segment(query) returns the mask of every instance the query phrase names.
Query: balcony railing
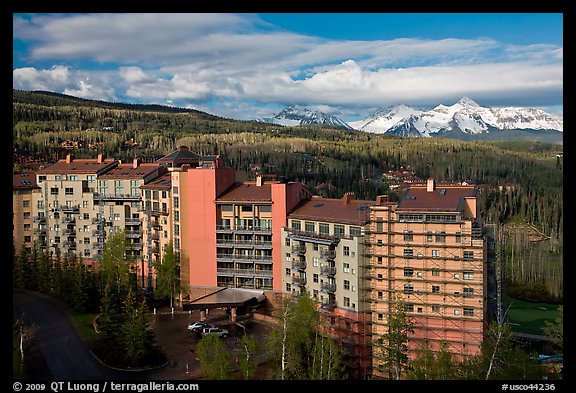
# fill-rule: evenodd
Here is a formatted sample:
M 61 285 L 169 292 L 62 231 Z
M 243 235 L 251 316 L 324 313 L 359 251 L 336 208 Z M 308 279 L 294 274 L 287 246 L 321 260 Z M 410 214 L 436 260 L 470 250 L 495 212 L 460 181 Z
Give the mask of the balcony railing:
M 95 217 L 93 218 L 92 219 L 92 224 L 101 224 L 105 222 L 105 219 L 102 217 Z
M 72 241 L 66 241 L 62 243 L 63 246 L 72 249 L 76 249 L 76 242 Z
M 124 222 L 126 226 L 127 225 L 140 225 L 141 223 L 141 222 L 140 218 L 125 218 Z
M 36 223 L 45 223 L 46 221 L 46 217 L 44 216 L 37 216 L 33 217 L 33 222 Z
M 306 278 L 304 277 L 293 276 L 292 279 L 292 283 L 295 285 L 301 286 L 305 286 L 306 284 Z
M 220 274 L 242 275 L 247 276 L 261 276 L 270 277 L 273 275 L 272 270 L 252 269 L 244 269 L 222 268 L 217 268 L 217 273 Z
M 62 217 L 61 223 L 64 224 L 75 225 L 76 223 L 76 222 L 75 218 L 65 217 L 63 219 Z
M 233 254 L 218 254 L 216 259 L 222 259 L 232 261 L 239 260 L 243 260 L 250 261 L 258 263 L 272 263 L 272 256 L 260 255 L 253 255 Z
M 297 258 L 294 258 L 292 261 L 292 269 L 303 270 L 307 269 L 306 268 L 306 262 Z
M 152 246 L 150 249 L 151 252 L 157 254 L 161 253 L 160 252 L 160 250 L 159 246 Z
M 219 246 L 225 246 L 230 247 L 235 246 L 244 247 L 248 247 L 267 248 L 272 247 L 272 241 L 266 241 L 244 240 L 220 239 L 216 239 L 216 244 Z
M 153 232 L 150 236 L 152 240 L 158 241 L 159 239 L 159 233 L 157 232 Z
M 104 243 L 98 242 L 92 244 L 92 248 L 98 250 L 103 250 L 104 248 Z
M 142 248 L 142 243 L 129 243 L 127 244 L 126 245 L 126 249 L 129 250 L 141 250 Z
M 47 230 L 46 228 L 40 228 L 38 229 L 34 229 L 34 234 L 40 236 L 46 236 Z
M 219 233 L 243 232 L 247 233 L 251 233 L 255 232 L 264 233 L 268 234 L 272 232 L 272 228 L 267 227 L 253 226 L 231 226 L 217 225 L 216 230 Z
M 97 192 L 93 192 L 93 199 L 96 200 L 114 200 L 135 201 L 139 201 L 140 199 L 140 195 L 122 194 L 101 194 Z
M 139 238 L 142 236 L 142 232 L 141 231 L 131 230 L 126 230 L 125 233 L 125 237 L 128 238 Z
M 336 306 L 336 302 L 334 299 L 330 299 L 328 300 L 322 300 L 321 304 L 321 308 L 331 310 L 335 308 Z
M 336 284 L 323 282 L 322 284 L 321 282 L 321 291 L 330 293 L 334 293 L 336 290 Z
M 306 252 L 306 247 L 305 245 L 301 245 L 295 244 L 296 245 L 292 245 L 292 253 L 301 254 L 305 254 Z
M 329 276 L 334 276 L 336 273 L 336 267 L 334 266 L 321 266 L 320 270 L 320 274 L 322 275 Z
M 79 212 L 79 205 L 70 206 L 64 205 L 60 205 L 60 206 L 55 208 L 54 211 L 59 212 L 67 213 L 78 214 Z
M 290 237 L 295 238 L 300 238 L 312 241 L 321 241 L 322 243 L 329 242 L 332 244 L 337 244 L 341 238 L 345 238 L 349 239 L 352 237 L 348 237 L 340 235 L 331 235 L 323 233 L 306 231 L 298 230 L 293 228 L 285 227 L 284 226 L 284 230 L 288 233 Z
M 96 237 L 100 237 L 101 238 L 105 236 L 105 231 L 103 230 L 93 230 L 92 232 L 92 236 Z
M 61 232 L 65 235 L 70 236 L 76 236 L 76 230 L 72 229 L 66 229 Z
M 333 260 L 336 256 L 336 251 L 334 250 L 329 249 L 327 250 L 320 250 L 320 257 L 324 259 L 328 259 Z

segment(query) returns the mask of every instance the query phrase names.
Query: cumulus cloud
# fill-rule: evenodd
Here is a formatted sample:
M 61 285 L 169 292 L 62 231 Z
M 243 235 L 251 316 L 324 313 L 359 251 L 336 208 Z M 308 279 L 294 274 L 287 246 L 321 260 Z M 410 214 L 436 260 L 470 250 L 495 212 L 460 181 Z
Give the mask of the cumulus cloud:
M 208 112 L 220 115 L 234 112 L 233 104 L 240 108 L 236 112 L 260 113 L 263 106 L 295 103 L 337 109 L 342 113 L 355 113 L 358 108 L 371 108 L 392 104 L 425 105 L 449 102 L 465 95 L 488 104 L 506 99 L 517 100 L 518 104 L 541 101 L 538 105 L 557 105 L 562 103 L 563 79 L 563 48 L 552 45 L 508 45 L 489 38 L 436 40 L 408 38 L 385 40 L 331 40 L 270 29 L 256 15 L 216 14 L 86 14 L 34 16 L 28 19 L 17 16 L 13 18 L 14 38 L 25 41 L 31 46 L 26 56 L 34 66 L 13 69 L 14 88 L 29 90 L 39 89 L 57 91 L 88 98 L 108 99 L 120 97 L 134 101 L 211 108 Z M 51 62 L 59 65 L 38 67 Z

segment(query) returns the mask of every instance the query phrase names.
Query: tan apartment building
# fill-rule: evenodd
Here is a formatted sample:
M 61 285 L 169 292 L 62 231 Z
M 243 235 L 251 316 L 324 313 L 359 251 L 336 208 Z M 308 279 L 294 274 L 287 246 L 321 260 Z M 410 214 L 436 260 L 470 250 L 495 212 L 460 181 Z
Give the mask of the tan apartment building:
M 435 351 L 445 344 L 447 350 L 458 356 L 464 356 L 478 353 L 489 317 L 488 290 L 487 237 L 483 228 L 478 209 L 478 188 L 472 185 L 435 184 L 434 179 L 429 179 L 426 185 L 410 187 L 398 203 L 389 202 L 386 197 L 378 197 L 375 205 L 371 207 L 370 228 L 367 237 L 370 269 L 371 287 L 373 341 L 379 339 L 387 330 L 388 319 L 393 309 L 395 296 L 401 300 L 414 324 L 414 332 L 409 339 L 410 357 L 424 344 Z M 388 375 L 376 350 L 374 356 L 374 376 Z
M 16 253 L 19 253 L 23 247 L 28 250 L 32 249 L 35 240 L 42 245 L 46 246 L 46 220 L 44 214 L 36 216 L 35 205 L 39 199 L 40 189 L 36 182 L 36 176 L 34 172 L 17 172 L 13 174 L 13 187 L 12 191 L 13 195 L 12 205 L 13 221 L 13 244 Z
M 363 379 L 371 374 L 371 324 L 370 303 L 367 299 L 371 282 L 367 279 L 364 238 L 364 231 L 370 220 L 370 208 L 375 201 L 356 200 L 353 193 L 347 193 L 340 199 L 313 197 L 300 205 L 288 215 L 288 225 L 282 231 L 283 288 L 285 292 L 296 297 L 305 291 L 318 303 L 324 332 L 337 340 L 343 349 L 348 371 L 353 377 Z

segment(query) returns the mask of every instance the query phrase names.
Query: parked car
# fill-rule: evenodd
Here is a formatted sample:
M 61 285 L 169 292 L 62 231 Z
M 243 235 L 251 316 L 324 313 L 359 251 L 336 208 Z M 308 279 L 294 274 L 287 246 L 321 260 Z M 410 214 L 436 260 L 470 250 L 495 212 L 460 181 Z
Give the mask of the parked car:
M 199 321 L 191 323 L 188 326 L 188 330 L 194 332 L 200 331 L 205 328 L 210 327 L 214 327 L 214 326 L 206 322 L 202 321 Z
M 222 338 L 226 338 L 228 335 L 228 330 L 217 327 L 207 327 L 202 330 L 202 336 L 213 334 L 220 336 Z

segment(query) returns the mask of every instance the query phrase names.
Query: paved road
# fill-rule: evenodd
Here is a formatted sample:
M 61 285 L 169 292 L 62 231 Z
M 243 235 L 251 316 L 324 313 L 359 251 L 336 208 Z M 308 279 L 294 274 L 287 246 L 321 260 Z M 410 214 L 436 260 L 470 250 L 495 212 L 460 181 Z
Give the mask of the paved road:
M 168 364 L 155 370 L 137 371 L 128 371 L 112 369 L 104 365 L 90 352 L 88 347 L 79 335 L 75 326 L 68 316 L 66 307 L 51 297 L 37 293 L 13 289 L 13 303 L 14 315 L 22 315 L 26 325 L 36 325 L 35 340 L 35 350 L 38 354 L 38 364 L 43 364 L 47 370 L 38 372 L 42 379 L 67 380 L 184 380 L 201 378 L 201 371 L 194 351 L 198 338 L 189 333 L 186 328 L 188 323 L 199 318 L 198 312 L 156 315 L 151 316 L 150 325 L 158 343 L 168 358 Z M 244 330 L 229 321 L 222 310 L 215 310 L 209 314 L 207 321 L 229 329 L 231 335 L 225 341 L 229 350 L 233 353 L 237 352 L 239 338 L 244 334 Z M 264 341 L 271 327 L 255 322 L 248 322 L 249 329 L 246 333 L 256 338 L 259 344 L 261 360 L 263 360 Z
M 134 372 L 114 370 L 101 364 L 90 352 L 87 346 L 78 334 L 77 330 L 61 305 L 49 297 L 40 294 L 14 289 L 13 294 L 13 307 L 15 315 L 22 315 L 26 325 L 36 325 L 35 339 L 36 348 L 44 363 L 51 378 L 55 380 L 109 380 L 146 379 L 149 372 Z

